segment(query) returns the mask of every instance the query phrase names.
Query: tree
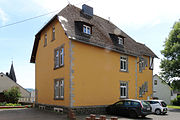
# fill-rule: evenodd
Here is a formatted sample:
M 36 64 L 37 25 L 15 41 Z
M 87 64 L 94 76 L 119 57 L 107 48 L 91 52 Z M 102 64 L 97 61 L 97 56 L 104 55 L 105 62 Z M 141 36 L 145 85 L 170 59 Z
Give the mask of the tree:
M 161 51 L 161 54 L 165 57 L 161 60 L 160 67 L 162 70 L 161 74 L 160 72 L 162 78 L 164 78 L 168 82 L 173 79 L 171 78 L 180 77 L 180 21 L 176 22 L 174 23 L 176 24 L 174 24 L 172 29 L 169 34 L 168 38 L 165 40 L 165 44 L 162 46 L 164 46 L 164 50 Z
M 4 91 L 5 92 L 3 92 L 5 97 L 5 101 L 8 103 L 17 103 L 19 99 L 21 96 L 21 95 L 20 91 L 18 87 L 13 87 L 9 89 Z
M 174 90 L 180 91 L 180 80 L 174 80 L 171 85 Z

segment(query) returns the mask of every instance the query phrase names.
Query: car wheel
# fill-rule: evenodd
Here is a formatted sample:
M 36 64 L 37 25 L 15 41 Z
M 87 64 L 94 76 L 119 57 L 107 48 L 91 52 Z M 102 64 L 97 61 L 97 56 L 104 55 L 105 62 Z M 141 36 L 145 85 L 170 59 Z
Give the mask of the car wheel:
M 161 114 L 161 110 L 160 109 L 156 109 L 155 112 L 156 115 L 160 115 Z
M 144 118 L 147 116 L 145 115 L 140 116 L 143 118 Z
M 138 117 L 136 112 L 134 111 L 130 111 L 129 116 L 132 118 L 137 118 Z

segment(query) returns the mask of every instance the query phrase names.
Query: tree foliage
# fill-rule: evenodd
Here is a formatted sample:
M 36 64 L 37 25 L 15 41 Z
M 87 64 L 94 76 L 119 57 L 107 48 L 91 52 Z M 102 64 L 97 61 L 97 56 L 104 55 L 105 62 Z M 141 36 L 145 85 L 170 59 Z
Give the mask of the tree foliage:
M 169 79 L 176 77 L 180 77 L 180 21 L 176 22 L 174 23 L 176 24 L 174 24 L 172 29 L 169 34 L 168 38 L 165 40 L 165 44 L 162 46 L 164 46 L 164 50 L 161 51 L 161 53 L 164 57 L 161 61 L 160 68 L 162 69 L 161 76 L 163 78 L 167 80 L 171 80 Z
M 174 90 L 179 91 L 180 91 L 180 80 L 174 80 L 171 85 Z
M 3 92 L 5 97 L 5 101 L 8 103 L 17 103 L 19 99 L 21 96 L 21 95 L 20 91 L 18 87 L 13 87 L 9 89 L 4 91 L 5 92 Z

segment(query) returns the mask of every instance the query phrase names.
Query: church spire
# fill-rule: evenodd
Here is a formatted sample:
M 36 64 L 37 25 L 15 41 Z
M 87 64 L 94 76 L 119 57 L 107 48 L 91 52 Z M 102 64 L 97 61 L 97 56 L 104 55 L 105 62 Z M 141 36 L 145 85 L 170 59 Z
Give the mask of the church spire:
M 15 83 L 16 81 L 16 77 L 13 65 L 13 60 L 11 66 L 9 76 Z

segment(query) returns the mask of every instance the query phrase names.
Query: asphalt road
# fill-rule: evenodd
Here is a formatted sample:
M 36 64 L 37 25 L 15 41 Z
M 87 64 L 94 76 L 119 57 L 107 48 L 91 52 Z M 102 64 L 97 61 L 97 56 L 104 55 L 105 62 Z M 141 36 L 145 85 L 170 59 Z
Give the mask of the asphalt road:
M 49 111 L 44 111 L 36 109 L 15 109 L 11 110 L 0 110 L 0 120 L 67 120 L 67 115 L 63 114 L 61 114 Z M 180 109 L 169 109 L 169 110 L 167 115 L 149 115 L 143 120 L 180 120 Z M 80 116 L 76 116 L 77 120 L 85 120 L 85 117 L 87 117 L 87 115 L 82 115 Z M 118 119 L 119 118 L 118 120 L 127 120 L 131 118 L 121 117 L 119 115 Z M 107 116 L 107 118 L 110 118 L 110 116 Z M 140 119 L 142 118 L 138 118 L 135 120 Z

